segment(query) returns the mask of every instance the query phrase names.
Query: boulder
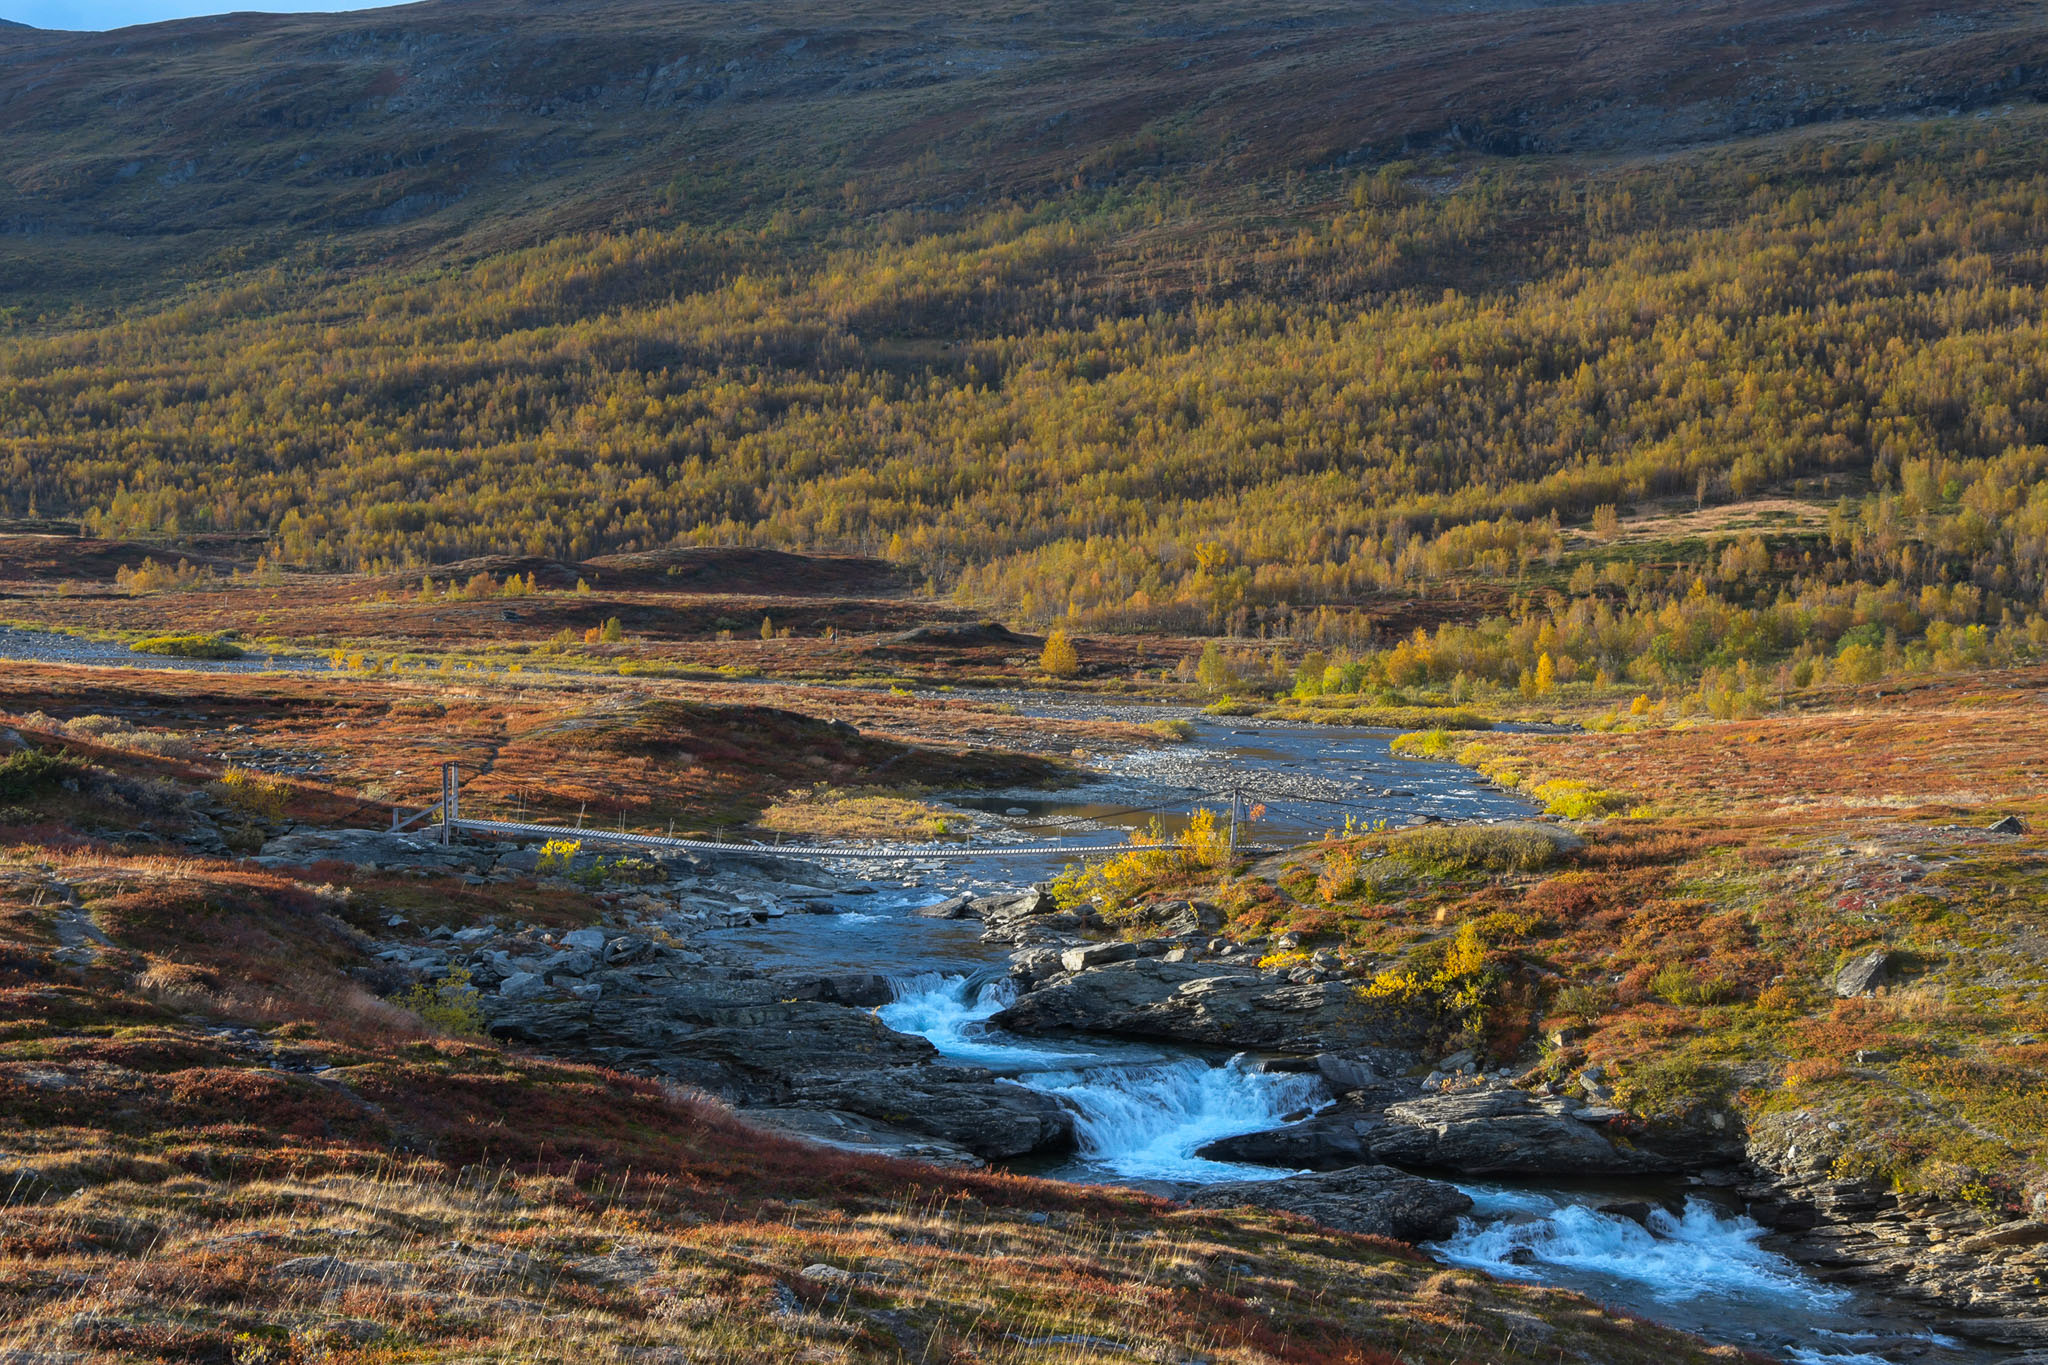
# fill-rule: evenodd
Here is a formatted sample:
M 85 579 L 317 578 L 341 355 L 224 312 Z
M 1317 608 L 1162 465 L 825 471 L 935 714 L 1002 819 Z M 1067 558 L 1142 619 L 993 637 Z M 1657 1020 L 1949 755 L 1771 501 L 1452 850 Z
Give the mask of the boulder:
M 2022 835 L 2028 832 L 2028 827 L 2020 817 L 2008 815 L 1986 827 L 1988 832 L 2006 835 Z
M 597 955 L 602 954 L 607 940 L 603 931 L 591 927 L 572 931 L 563 935 L 560 941 L 564 947 Z
M 1325 1052 L 1314 1058 L 1317 1070 L 1332 1093 L 1341 1095 L 1363 1090 L 1373 1090 L 1386 1086 L 1387 1080 L 1374 1058 L 1354 1053 Z
M 1472 1175 L 1501 1174 L 1588 1175 L 1665 1172 L 1683 1168 L 1675 1158 L 1611 1141 L 1601 1126 L 1582 1122 L 1560 1101 L 1541 1104 L 1522 1090 L 1488 1089 L 1424 1097 L 1388 1106 L 1383 1112 L 1384 1123 L 1368 1140 L 1373 1158 L 1408 1166 L 1449 1170 Z
M 1087 925 L 1088 917 L 1074 912 L 1061 910 L 1052 896 L 1041 888 L 1034 888 L 1023 893 L 1007 893 L 976 898 L 968 903 L 966 912 L 984 922 L 983 941 L 1014 945 L 1045 942 L 1075 933 Z
M 1029 992 L 993 1019 L 997 1026 L 1020 1032 L 1066 1031 L 1121 1034 L 1231 1047 L 1307 1052 L 1380 1044 L 1396 1046 L 1421 1042 L 1420 1021 L 1403 1008 L 1362 1001 L 1342 982 L 1296 983 L 1253 966 L 1147 957 L 1095 967 L 1052 980 Z
M 788 976 L 777 978 L 786 998 L 825 1001 L 847 1006 L 870 1009 L 886 1004 L 896 997 L 890 978 L 874 973 L 845 972 L 813 976 Z
M 1208 902 L 1168 900 L 1145 906 L 1133 912 L 1125 922 L 1144 927 L 1166 937 L 1178 938 L 1206 936 L 1222 928 L 1227 919 L 1220 908 Z
M 844 1072 L 836 1070 L 795 1077 L 788 1092 L 795 1103 L 863 1115 L 902 1129 L 942 1138 L 988 1160 L 1072 1147 L 1074 1139 L 1074 1116 L 1052 1096 L 1001 1080 L 985 1069 L 948 1064 Z
M 967 916 L 971 902 L 969 897 L 958 895 L 928 906 L 914 910 L 913 914 L 922 918 L 946 920 L 957 920 Z
M 1330 1169 L 1371 1162 L 1470 1174 L 1610 1175 L 1698 1170 L 1741 1159 L 1744 1137 L 1724 1116 L 1703 1112 L 1693 1121 L 1671 1121 L 1649 1127 L 1634 1142 L 1617 1142 L 1604 1129 L 1609 1115 L 1555 1098 L 1538 1099 L 1518 1089 L 1460 1091 L 1384 1104 L 1384 1093 L 1359 1092 L 1298 1123 L 1209 1143 L 1196 1154 L 1207 1159 L 1299 1169 Z
M 536 972 L 518 971 L 505 977 L 499 985 L 499 995 L 505 999 L 517 1001 L 534 997 L 546 992 L 547 984 L 543 977 Z
M 654 958 L 658 952 L 658 946 L 651 939 L 640 935 L 626 934 L 611 940 L 604 945 L 603 960 L 607 967 L 624 967 L 646 962 Z
M 1009 975 L 1021 983 L 1034 984 L 1058 975 L 1065 970 L 1062 963 L 1063 949 L 1050 946 L 1022 948 L 1012 953 Z
M 1060 957 L 1062 968 L 1068 972 L 1080 972 L 1092 967 L 1130 960 L 1140 955 L 1132 943 L 1118 941 L 1088 944 L 1064 950 Z
M 599 960 L 590 952 L 581 949 L 560 954 L 545 964 L 544 973 L 550 980 L 566 977 L 584 977 L 597 966 Z
M 1405 1173 L 1383 1165 L 1362 1165 L 1327 1173 L 1268 1181 L 1232 1182 L 1207 1186 L 1191 1194 L 1185 1201 L 1197 1207 L 1219 1208 L 1249 1205 L 1302 1214 L 1330 1228 L 1417 1243 L 1453 1235 L 1461 1217 L 1473 1209 L 1473 1200 L 1451 1184 Z
M 1293 1170 L 1329 1170 L 1373 1162 L 1372 1138 L 1383 1125 L 1380 1106 L 1348 1098 L 1304 1120 L 1272 1129 L 1224 1138 L 1201 1147 L 1195 1154 L 1208 1160 L 1269 1166 Z
M 1888 984 L 1892 978 L 1895 962 L 1894 953 L 1885 949 L 1875 949 L 1857 955 L 1838 969 L 1834 979 L 1834 989 L 1837 997 L 1846 998 L 1870 994 L 1879 987 Z

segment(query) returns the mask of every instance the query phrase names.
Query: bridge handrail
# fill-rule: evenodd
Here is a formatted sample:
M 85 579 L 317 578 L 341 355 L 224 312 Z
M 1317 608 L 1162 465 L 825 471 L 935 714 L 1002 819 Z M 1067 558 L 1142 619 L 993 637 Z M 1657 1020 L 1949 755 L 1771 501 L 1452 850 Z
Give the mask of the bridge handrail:
M 692 839 L 522 822 L 481 820 L 459 817 L 447 823 L 452 829 L 483 833 L 608 842 L 632 846 L 698 852 L 718 852 L 793 858 L 916 858 L 950 860 L 965 858 L 1111 853 L 1144 846 L 1127 843 L 1082 846 L 1062 845 L 865 845 L 769 844 Z

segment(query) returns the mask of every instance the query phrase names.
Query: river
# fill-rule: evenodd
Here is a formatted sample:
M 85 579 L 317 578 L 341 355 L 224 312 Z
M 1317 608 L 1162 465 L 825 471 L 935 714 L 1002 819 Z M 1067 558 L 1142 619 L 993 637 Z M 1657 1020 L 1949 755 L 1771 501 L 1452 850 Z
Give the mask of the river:
M 978 923 L 920 919 L 909 912 L 951 894 L 1016 886 L 1051 876 L 1061 859 L 1022 855 L 960 864 L 891 860 L 846 866 L 864 885 L 841 916 L 788 916 L 747 932 L 776 964 L 879 971 L 893 978 L 896 999 L 878 1012 L 893 1028 L 927 1037 L 946 1057 L 977 1064 L 1064 1099 L 1077 1114 L 1078 1151 L 1060 1160 L 1015 1163 L 1027 1173 L 1087 1182 L 1276 1179 L 1284 1171 L 1203 1160 L 1194 1151 L 1219 1138 L 1274 1127 L 1330 1099 L 1315 1076 L 1264 1069 L 1259 1058 L 1123 1040 L 1009 1035 L 986 1022 L 1013 998 L 1005 949 L 980 943 Z M 1650 1318 L 1805 1365 L 1971 1365 L 1997 1356 L 1928 1331 L 1868 1296 L 1825 1284 L 1767 1245 L 1766 1232 L 1709 1190 L 1674 1181 L 1460 1184 L 1476 1205 L 1455 1236 L 1426 1249 L 1441 1260 L 1501 1276 L 1565 1286 Z M 1021 696 L 1026 709 L 1053 716 L 1182 716 L 1195 727 L 1188 744 L 1096 760 L 1102 781 L 1072 792 L 1010 792 L 964 802 L 1005 814 L 1015 823 L 999 837 L 1030 844 L 1100 842 L 1102 830 L 1141 828 L 1157 815 L 1171 832 L 1199 805 L 1226 812 L 1231 787 L 1265 810 L 1247 838 L 1280 846 L 1309 839 L 1346 822 L 1503 819 L 1528 816 L 1529 806 L 1458 765 L 1397 760 L 1385 732 L 1224 720 L 1160 710 Z M 1661 1204 L 1642 1224 L 1598 1209 L 1619 1198 Z

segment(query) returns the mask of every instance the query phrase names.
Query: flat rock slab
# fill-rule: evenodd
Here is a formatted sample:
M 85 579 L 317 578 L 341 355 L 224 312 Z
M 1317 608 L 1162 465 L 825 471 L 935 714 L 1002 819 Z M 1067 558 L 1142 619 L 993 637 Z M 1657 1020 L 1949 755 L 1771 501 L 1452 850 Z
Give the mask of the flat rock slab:
M 1325 1173 L 1268 1181 L 1231 1182 L 1206 1186 L 1189 1195 L 1184 1202 L 1198 1207 L 1219 1208 L 1249 1205 L 1298 1213 L 1339 1230 L 1417 1242 L 1449 1237 L 1456 1231 L 1459 1218 L 1472 1210 L 1474 1201 L 1452 1185 L 1379 1165 L 1363 1165 Z
M 368 868 L 418 868 L 430 870 L 480 872 L 491 869 L 498 855 L 473 845 L 442 845 L 430 838 L 408 834 L 361 830 L 323 830 L 289 833 L 267 841 L 254 861 L 267 867 L 304 866 L 323 861 L 335 861 Z
M 1368 1096 L 1348 1099 L 1298 1123 L 1208 1143 L 1197 1154 L 1207 1159 L 1303 1169 L 1327 1169 L 1368 1162 L 1467 1174 L 1606 1175 L 1667 1173 L 1718 1166 L 1740 1157 L 1740 1133 L 1708 1127 L 1656 1129 L 1640 1144 L 1610 1136 L 1607 1126 L 1615 1113 L 1534 1097 L 1515 1089 L 1490 1089 L 1427 1096 L 1381 1106 Z
M 1367 1004 L 1345 982 L 1295 983 L 1260 969 L 1148 957 L 1098 966 L 1050 980 L 1025 994 L 992 1020 L 998 1026 L 1022 1033 L 1055 1031 L 1130 1035 L 1241 1048 L 1267 1048 L 1303 1052 L 1401 1042 L 1418 1031 L 1406 1012 Z
M 980 1157 L 957 1144 L 850 1112 L 798 1107 L 765 1107 L 740 1111 L 740 1117 L 747 1123 L 790 1137 L 847 1152 L 925 1162 L 936 1165 L 978 1169 L 987 1165 Z

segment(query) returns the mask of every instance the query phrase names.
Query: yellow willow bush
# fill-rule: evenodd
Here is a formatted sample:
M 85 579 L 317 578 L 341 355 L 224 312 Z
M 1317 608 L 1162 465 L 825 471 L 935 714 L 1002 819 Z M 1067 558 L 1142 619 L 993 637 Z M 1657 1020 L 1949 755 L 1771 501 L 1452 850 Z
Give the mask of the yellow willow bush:
M 1230 855 L 1227 831 L 1212 809 L 1202 808 L 1191 813 L 1187 827 L 1169 842 L 1156 816 L 1147 830 L 1132 833 L 1131 840 L 1136 847 L 1107 859 L 1069 870 L 1053 883 L 1053 894 L 1058 902 L 1069 905 L 1091 904 L 1112 921 L 1145 893 L 1172 881 L 1227 867 Z

